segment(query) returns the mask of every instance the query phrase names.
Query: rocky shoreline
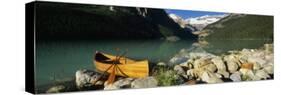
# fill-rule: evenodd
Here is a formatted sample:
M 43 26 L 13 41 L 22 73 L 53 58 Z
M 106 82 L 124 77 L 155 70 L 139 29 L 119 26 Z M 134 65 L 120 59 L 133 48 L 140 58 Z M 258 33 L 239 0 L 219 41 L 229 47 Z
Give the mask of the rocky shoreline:
M 264 46 L 258 49 L 250 49 L 234 50 L 224 54 L 219 55 L 215 55 L 202 50 L 196 51 L 197 50 L 191 51 L 186 49 L 182 49 L 178 54 L 171 58 L 169 62 L 160 62 L 156 65 L 150 68 L 150 76 L 145 78 L 135 78 L 117 77 L 114 83 L 110 85 L 106 85 L 106 82 L 108 75 L 103 75 L 98 72 L 90 70 L 78 70 L 75 75 L 75 79 L 70 83 L 72 87 L 62 84 L 53 86 L 44 91 L 48 93 L 66 92 L 71 88 L 71 91 L 97 90 L 107 90 L 129 88 L 148 88 L 161 86 L 184 85 L 189 85 L 206 83 L 210 84 L 215 83 L 229 82 L 252 81 L 273 79 L 274 75 L 274 62 L 273 44 L 265 44 Z M 101 75 L 102 79 L 97 80 Z M 92 83 L 97 81 L 95 84 Z
M 240 81 L 249 81 L 254 80 L 252 81 L 260 80 L 273 79 L 274 66 L 273 49 L 273 45 L 271 44 L 265 44 L 263 48 L 257 49 L 245 49 L 238 51 L 230 51 L 226 54 L 219 55 L 215 55 L 210 53 L 204 52 L 189 52 L 189 53 L 185 50 L 181 50 L 179 54 L 172 58 L 169 63 L 176 64 L 178 64 L 174 66 L 174 71 L 176 71 L 178 75 L 184 76 L 184 78 L 198 82 L 198 81 L 202 81 L 208 83 L 219 83 L 229 81 L 239 82 Z

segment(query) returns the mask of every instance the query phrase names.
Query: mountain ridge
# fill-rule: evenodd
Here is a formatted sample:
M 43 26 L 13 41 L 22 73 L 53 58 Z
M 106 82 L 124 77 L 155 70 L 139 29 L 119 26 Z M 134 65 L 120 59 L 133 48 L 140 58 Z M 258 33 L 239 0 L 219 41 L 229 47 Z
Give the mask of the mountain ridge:
M 195 30 L 191 32 L 198 31 L 200 31 L 201 30 L 208 25 L 214 23 L 227 16 L 229 14 L 217 15 L 205 15 L 196 17 L 192 17 L 188 18 L 185 19 L 175 14 L 171 13 L 169 14 L 170 18 L 171 18 L 183 28 L 187 28 L 193 30 Z
M 183 39 L 189 39 L 193 40 L 198 37 L 191 33 L 187 32 L 171 19 L 169 18 L 167 13 L 161 9 L 138 8 L 132 7 L 106 6 L 100 5 L 73 4 L 69 3 L 50 3 L 42 1 L 36 2 L 36 13 L 37 19 L 36 23 L 37 39 L 42 40 L 76 40 L 83 39 L 87 40 L 96 39 L 159 39 L 164 37 L 177 36 Z

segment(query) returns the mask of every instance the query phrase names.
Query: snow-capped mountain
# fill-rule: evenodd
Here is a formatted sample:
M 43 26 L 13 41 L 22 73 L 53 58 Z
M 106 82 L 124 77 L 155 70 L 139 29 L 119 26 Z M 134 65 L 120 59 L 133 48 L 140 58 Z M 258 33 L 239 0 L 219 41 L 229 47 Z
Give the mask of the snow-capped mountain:
M 192 26 L 196 28 L 197 29 L 190 29 L 193 30 L 201 30 L 208 25 L 220 20 L 221 19 L 227 16 L 228 16 L 228 14 L 218 15 L 205 15 L 203 16 L 190 18 L 184 19 L 181 17 L 175 14 L 169 14 L 170 19 L 171 18 L 183 28 L 190 28 L 188 29 L 192 28 L 189 26 Z
M 170 19 L 171 18 L 183 28 L 185 28 L 187 24 L 187 22 L 185 21 L 186 20 L 181 17 L 175 14 L 169 14 Z
M 223 18 L 227 16 L 228 16 L 228 14 L 225 14 L 221 15 L 207 15 L 198 17 L 190 18 L 186 19 L 185 21 L 189 24 L 195 27 L 199 30 L 201 30 L 208 25 L 218 21 Z

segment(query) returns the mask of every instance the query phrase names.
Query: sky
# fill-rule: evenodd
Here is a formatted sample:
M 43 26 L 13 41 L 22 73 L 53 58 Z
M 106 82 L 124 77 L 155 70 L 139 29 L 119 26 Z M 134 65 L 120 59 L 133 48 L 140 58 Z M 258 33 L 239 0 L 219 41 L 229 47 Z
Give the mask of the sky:
M 196 11 L 184 10 L 176 10 L 166 9 L 165 11 L 170 14 L 171 13 L 175 14 L 185 19 L 192 17 L 197 17 L 207 15 L 220 15 L 225 14 L 227 13 L 213 12 L 200 11 Z

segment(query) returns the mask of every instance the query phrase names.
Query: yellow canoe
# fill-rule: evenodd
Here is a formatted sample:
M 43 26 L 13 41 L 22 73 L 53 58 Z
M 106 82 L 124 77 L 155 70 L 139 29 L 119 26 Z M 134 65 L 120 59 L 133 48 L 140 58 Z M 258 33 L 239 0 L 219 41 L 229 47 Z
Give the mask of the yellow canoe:
M 112 73 L 114 69 L 115 71 L 113 72 L 117 75 L 126 77 L 139 78 L 147 77 L 149 75 L 149 71 L 148 60 L 146 60 L 136 61 L 128 58 L 122 57 L 117 61 L 116 61 L 118 57 L 113 55 L 103 53 L 99 52 L 96 52 L 94 59 L 94 62 L 93 62 L 96 67 L 97 70 L 100 71 L 104 72 L 107 71 L 107 73 Z M 117 65 L 118 70 L 111 65 L 115 62 Z

